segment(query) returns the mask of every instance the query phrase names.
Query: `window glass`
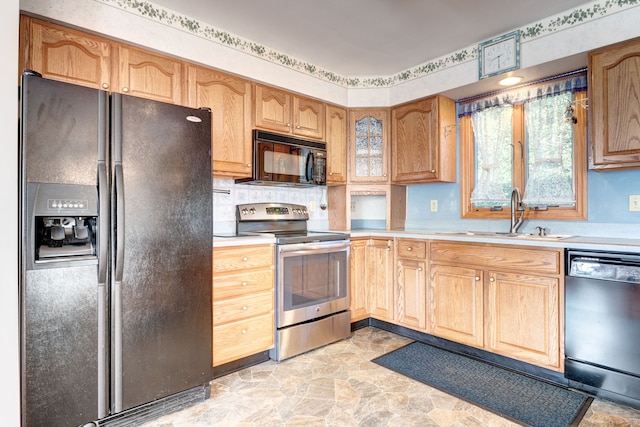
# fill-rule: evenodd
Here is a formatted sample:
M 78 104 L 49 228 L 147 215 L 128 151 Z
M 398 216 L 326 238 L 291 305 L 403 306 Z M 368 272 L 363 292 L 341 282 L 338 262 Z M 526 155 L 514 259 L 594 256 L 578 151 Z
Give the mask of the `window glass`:
M 573 206 L 575 201 L 573 162 L 573 129 L 574 125 L 570 117 L 566 117 L 567 107 L 571 105 L 572 99 L 571 93 L 564 93 L 533 100 L 525 103 L 525 125 L 527 173 L 525 190 L 523 196 L 523 202 L 527 205 Z
M 472 115 L 472 122 L 475 139 L 475 185 L 471 198 L 473 205 L 485 207 L 504 205 L 509 202 L 513 179 L 512 148 L 513 126 L 512 122 L 513 108 L 511 104 L 482 110 Z
M 520 188 L 525 206 L 525 219 L 555 219 L 582 220 L 587 218 L 587 150 L 586 145 L 587 113 L 586 92 L 583 76 L 566 80 L 545 82 L 539 87 L 534 86 L 516 90 L 517 97 L 508 91 L 476 98 L 459 104 L 461 137 L 461 217 L 466 218 L 483 218 L 488 219 L 509 218 L 510 194 L 513 188 Z

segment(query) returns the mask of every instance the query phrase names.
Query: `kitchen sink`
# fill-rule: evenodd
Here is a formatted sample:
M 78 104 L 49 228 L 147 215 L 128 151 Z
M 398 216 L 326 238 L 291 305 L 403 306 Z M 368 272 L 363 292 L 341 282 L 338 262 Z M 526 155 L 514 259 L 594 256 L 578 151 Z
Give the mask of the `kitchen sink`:
M 572 235 L 558 234 L 548 234 L 542 235 L 531 233 L 513 233 L 509 232 L 487 231 L 465 231 L 463 232 L 437 232 L 433 234 L 442 235 L 454 235 L 463 236 L 486 237 L 509 238 L 540 240 L 560 240 L 572 237 Z

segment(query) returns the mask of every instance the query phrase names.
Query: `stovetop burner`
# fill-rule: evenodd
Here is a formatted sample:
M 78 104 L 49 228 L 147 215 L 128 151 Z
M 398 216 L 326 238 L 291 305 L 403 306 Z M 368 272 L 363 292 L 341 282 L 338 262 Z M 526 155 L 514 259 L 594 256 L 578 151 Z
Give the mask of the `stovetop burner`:
M 307 223 L 309 216 L 306 206 L 286 203 L 257 203 L 253 204 L 244 204 L 236 206 L 236 233 L 240 236 L 270 234 L 274 236 L 277 244 L 305 243 L 348 239 L 348 234 L 336 232 L 312 231 L 307 230 Z

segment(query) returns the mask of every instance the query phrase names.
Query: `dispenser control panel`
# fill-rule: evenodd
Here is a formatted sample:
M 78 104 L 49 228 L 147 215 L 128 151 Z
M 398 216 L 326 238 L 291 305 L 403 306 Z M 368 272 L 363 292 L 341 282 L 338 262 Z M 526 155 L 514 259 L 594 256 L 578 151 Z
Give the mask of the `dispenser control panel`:
M 87 209 L 88 205 L 88 200 L 68 199 L 48 199 L 48 210 L 58 210 L 63 209 L 67 210 L 69 209 L 81 211 Z

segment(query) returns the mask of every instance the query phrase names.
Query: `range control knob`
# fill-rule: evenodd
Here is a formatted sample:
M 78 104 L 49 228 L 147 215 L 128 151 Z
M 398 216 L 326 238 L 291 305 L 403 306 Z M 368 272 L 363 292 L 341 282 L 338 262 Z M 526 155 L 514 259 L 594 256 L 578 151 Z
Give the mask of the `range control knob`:
M 247 208 L 243 208 L 241 211 L 242 216 L 243 215 L 247 215 L 248 214 L 248 210 Z
M 256 209 L 252 207 L 249 211 L 251 215 L 254 215 L 256 213 Z

